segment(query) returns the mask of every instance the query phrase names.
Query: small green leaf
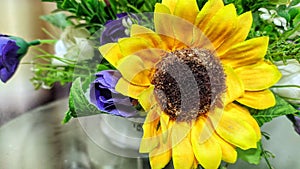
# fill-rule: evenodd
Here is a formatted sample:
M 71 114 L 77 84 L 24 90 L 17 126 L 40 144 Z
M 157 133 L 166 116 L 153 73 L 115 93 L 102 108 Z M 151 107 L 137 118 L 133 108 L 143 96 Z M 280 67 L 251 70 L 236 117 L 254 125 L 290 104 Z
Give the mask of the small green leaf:
M 291 19 L 291 17 L 289 13 L 287 12 L 289 11 L 283 10 L 279 10 L 278 13 L 278 15 L 284 18 L 289 22 Z
M 273 30 L 273 26 L 271 25 L 267 25 L 266 28 L 265 26 L 263 30 L 266 32 L 272 32 Z
M 295 28 L 299 23 L 300 25 L 300 13 L 298 13 L 293 20 L 293 24 Z
M 253 117 L 254 117 L 260 126 L 261 126 L 265 123 L 270 121 L 274 118 L 285 115 L 290 114 L 294 114 L 297 112 L 299 112 L 299 110 L 297 110 L 290 104 L 286 101 L 277 95 L 275 94 L 274 93 L 276 101 L 276 105 L 270 108 L 262 110 L 259 110 L 248 108 Z
M 52 13 L 54 14 L 44 15 L 40 17 L 40 18 L 46 21 L 59 28 L 63 29 L 68 26 L 73 24 L 68 20 L 67 21 L 67 16 L 63 13 Z
M 284 5 L 289 3 L 289 0 L 270 0 L 270 3 L 273 4 L 280 5 Z
M 294 6 L 300 3 L 300 0 L 292 0 L 290 4 L 290 6 Z
M 246 150 L 244 150 L 237 148 L 238 157 L 247 162 L 251 164 L 259 165 L 258 164 L 260 163 L 261 159 L 261 155 L 262 151 L 261 146 L 261 142 L 259 142 L 257 143 L 257 147 L 256 149 L 254 148 Z
M 67 113 L 71 116 L 74 117 L 88 116 L 93 115 L 104 113 L 106 112 L 102 112 L 99 110 L 92 104 L 88 101 L 82 88 L 82 86 L 80 78 L 77 78 L 73 83 L 70 91 L 69 102 L 69 112 L 71 113 Z
M 300 12 L 300 7 L 299 9 L 295 8 L 291 8 L 291 10 L 290 8 L 288 12 L 291 17 L 291 18 L 295 18 Z
M 71 120 L 72 116 L 71 115 L 71 111 L 67 111 L 64 118 L 62 122 L 62 124 L 65 124 Z
M 102 64 L 98 64 L 97 67 L 97 71 L 107 70 L 111 69 L 106 65 Z

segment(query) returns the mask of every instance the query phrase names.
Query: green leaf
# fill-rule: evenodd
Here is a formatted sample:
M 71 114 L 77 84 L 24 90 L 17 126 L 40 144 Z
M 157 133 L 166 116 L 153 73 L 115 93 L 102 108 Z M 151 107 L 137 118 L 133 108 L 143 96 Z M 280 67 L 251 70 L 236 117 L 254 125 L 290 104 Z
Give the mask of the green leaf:
M 261 126 L 265 123 L 270 121 L 274 118 L 285 115 L 290 114 L 294 114 L 297 112 L 299 112 L 299 110 L 297 110 L 290 104 L 286 101 L 277 95 L 275 94 L 274 93 L 276 101 L 276 105 L 273 107 L 267 109 L 261 110 L 259 110 L 248 108 L 253 117 L 255 118 L 259 125 L 260 126 Z
M 300 13 L 298 13 L 293 20 L 293 24 L 295 28 L 299 23 L 300 25 Z
M 284 10 L 279 10 L 278 13 L 278 15 L 286 19 L 288 23 L 289 21 L 290 23 L 291 18 L 290 13 L 289 15 L 288 11 Z
M 109 70 L 110 68 L 106 65 L 102 64 L 98 64 L 97 66 L 97 70 L 98 72 L 104 70 Z
M 66 124 L 68 122 L 72 119 L 71 112 L 72 111 L 67 111 L 64 118 L 62 122 L 62 124 Z
M 261 142 L 259 142 L 257 143 L 257 147 L 256 149 L 254 148 L 246 150 L 243 150 L 239 148 L 237 148 L 238 158 L 240 158 L 245 161 L 251 164 L 259 165 L 258 164 L 260 163 L 261 159 L 262 150 L 261 147 Z
M 268 25 L 262 29 L 266 32 L 272 32 L 274 28 L 273 27 L 272 25 Z
M 92 104 L 88 101 L 82 88 L 82 86 L 80 78 L 77 78 L 73 83 L 70 91 L 69 102 L 69 114 L 68 112 L 65 119 L 69 119 L 68 118 L 67 116 L 77 117 L 94 115 L 103 113 L 107 114 L 106 112 L 102 112 Z
M 68 20 L 67 21 L 67 16 L 63 13 L 52 13 L 54 14 L 44 15 L 40 17 L 41 19 L 46 21 L 57 27 L 61 29 L 63 29 L 68 26 L 73 24 L 72 23 L 72 22 Z
M 290 8 L 288 12 L 291 17 L 291 18 L 295 18 L 297 15 L 298 14 L 300 13 L 300 7 L 299 9 L 295 8 L 291 8 L 291 10 Z
M 271 4 L 282 5 L 288 4 L 290 0 L 270 0 L 270 2 Z
M 300 3 L 300 0 L 292 0 L 289 6 L 294 6 Z

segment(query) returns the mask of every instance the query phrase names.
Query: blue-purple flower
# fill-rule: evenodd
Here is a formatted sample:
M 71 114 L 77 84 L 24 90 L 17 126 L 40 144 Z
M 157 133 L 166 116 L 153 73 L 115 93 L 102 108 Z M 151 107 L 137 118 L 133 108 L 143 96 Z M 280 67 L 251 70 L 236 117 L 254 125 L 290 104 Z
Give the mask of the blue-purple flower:
M 300 135 L 300 117 L 298 116 L 293 117 L 295 118 L 294 127 L 295 131 Z
M 119 38 L 128 37 L 130 28 L 134 21 L 137 20 L 136 16 L 132 14 L 128 15 L 127 13 L 119 13 L 121 14 L 117 14 L 117 19 L 108 21 L 105 25 L 105 28 L 103 32 L 102 33 L 100 40 L 100 44 L 103 45 L 108 43 L 117 42 Z
M 297 132 L 299 136 L 300 134 L 300 116 L 292 114 L 288 114 L 287 117 L 293 124 L 293 125 L 295 132 Z M 300 108 L 297 109 L 300 110 Z
M 119 79 L 120 79 L 121 75 L 118 71 L 112 70 L 105 70 L 96 74 L 96 78 L 92 84 L 91 82 L 90 91 L 90 99 L 93 104 L 97 106 L 100 111 L 106 112 L 110 114 L 117 115 L 117 116 L 130 117 L 134 116 L 139 112 L 134 108 L 135 100 L 134 100 L 115 91 L 115 86 Z
M 4 35 L 0 35 L 0 78 L 2 82 L 6 82 L 7 80 L 11 78 L 11 77 L 14 73 L 19 63 L 19 56 L 17 53 L 19 49 L 19 48 L 14 40 L 9 39 L 8 36 Z
M 25 46 L 26 49 L 21 48 L 21 46 L 19 46 L 17 42 L 18 40 L 13 37 L 12 37 L 5 35 L 1 35 L 0 33 L 0 78 L 2 82 L 7 82 L 12 76 L 15 72 L 19 64 L 21 57 L 26 53 L 27 49 Z

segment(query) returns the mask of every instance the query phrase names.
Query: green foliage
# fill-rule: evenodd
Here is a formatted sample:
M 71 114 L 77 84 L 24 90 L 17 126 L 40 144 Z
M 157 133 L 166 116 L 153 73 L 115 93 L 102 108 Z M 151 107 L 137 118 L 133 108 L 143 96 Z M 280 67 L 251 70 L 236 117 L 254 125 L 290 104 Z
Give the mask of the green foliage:
M 270 45 L 266 55 L 265 58 L 273 62 L 276 61 L 282 61 L 286 64 L 288 59 L 296 59 L 300 64 L 300 46 L 299 41 L 300 43 L 300 38 L 298 38 L 293 41 L 279 40 L 274 42 Z
M 43 50 L 38 48 L 33 48 L 36 49 L 38 53 L 39 52 L 33 59 L 32 63 L 32 71 L 34 72 L 34 76 L 30 79 L 36 89 L 45 88 L 51 88 L 54 84 L 58 82 L 62 85 L 64 85 L 70 82 L 72 82 L 74 69 L 76 65 L 75 66 L 75 62 L 60 58 L 53 55 Z M 61 61 L 61 64 L 48 64 L 52 62 L 52 59 L 57 59 L 55 60 Z
M 270 158 L 274 158 L 275 156 L 270 152 L 264 149 L 261 141 L 260 140 L 257 144 L 257 148 L 252 148 L 247 150 L 243 150 L 239 148 L 237 148 L 238 158 L 239 158 L 251 164 L 257 165 L 260 164 L 262 157 L 266 162 L 267 165 L 269 169 L 273 169 L 273 168 L 269 160 Z
M 40 17 L 41 19 L 46 21 L 46 22 L 50 23 L 55 26 L 61 29 L 65 29 L 68 25 L 69 26 L 73 24 L 71 21 L 67 20 L 67 16 L 63 13 L 52 13 L 54 14 L 44 15 Z
M 270 121 L 274 118 L 285 115 L 292 114 L 299 112 L 299 110 L 297 110 L 291 105 L 283 99 L 277 95 L 275 94 L 274 93 L 276 101 L 276 105 L 273 107 L 267 109 L 261 110 L 259 110 L 248 108 L 253 117 L 255 118 L 259 125 L 260 126 L 261 126 L 265 123 Z
M 70 91 L 69 100 L 69 109 L 66 114 L 64 121 L 64 123 L 68 122 L 71 118 L 72 117 L 77 117 L 94 115 L 102 113 L 106 113 L 104 112 L 102 112 L 92 104 L 88 101 L 85 95 L 85 91 L 83 89 L 82 83 L 80 78 L 77 78 L 73 83 Z
M 57 82 L 58 82 L 62 85 L 64 85 L 72 81 L 73 75 L 73 68 L 69 66 L 56 66 L 45 64 L 34 64 L 33 69 L 34 75 L 31 79 L 31 81 L 36 89 L 45 88 L 50 88 Z
M 243 150 L 239 148 L 237 148 L 238 158 L 240 158 L 245 161 L 251 164 L 256 164 L 256 165 L 260 163 L 261 159 L 262 151 L 261 142 L 258 142 L 257 144 L 257 148 L 252 148 L 247 150 Z
M 54 2 L 57 4 L 57 8 L 54 12 L 64 11 L 70 13 L 66 19 L 73 22 L 76 26 L 81 27 L 85 27 L 93 34 L 98 30 L 103 27 L 103 26 L 108 20 L 112 20 L 116 18 L 116 14 L 120 13 L 141 12 L 154 12 L 154 4 L 162 0 L 150 0 L 146 1 L 140 0 L 112 0 L 108 1 L 100 0 L 80 0 L 82 1 L 74 0 L 41 0 L 47 2 Z

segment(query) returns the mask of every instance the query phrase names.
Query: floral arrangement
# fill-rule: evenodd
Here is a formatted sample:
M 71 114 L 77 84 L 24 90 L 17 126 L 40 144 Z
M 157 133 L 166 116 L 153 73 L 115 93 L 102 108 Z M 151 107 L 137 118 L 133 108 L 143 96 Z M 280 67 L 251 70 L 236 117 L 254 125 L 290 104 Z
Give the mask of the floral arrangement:
M 58 4 L 56 11 L 40 18 L 63 30 L 59 39 L 39 40 L 28 42 L 18 37 L 0 34 L 0 78 L 3 83 L 11 78 L 30 46 L 38 52 L 31 64 L 34 75 L 31 80 L 36 89 L 43 87 L 50 88 L 56 83 L 64 84 L 71 83 L 68 111 L 63 122 L 66 123 L 73 118 L 77 118 L 99 114 L 107 114 L 128 118 L 143 118 L 143 135 L 139 149 L 139 153 L 148 153 L 151 168 L 163 168 L 171 162 L 175 169 L 192 168 L 226 168 L 240 158 L 252 164 L 258 164 L 263 157 L 271 169 L 272 167 L 268 160 L 271 155 L 263 147 L 261 141 L 262 137 L 268 138 L 267 134 L 260 131 L 262 125 L 279 116 L 286 116 L 294 125 L 295 131 L 300 134 L 300 83 L 299 79 L 300 67 L 299 39 L 300 31 L 300 0 L 261 0 L 257 1 L 249 0 L 161 0 L 138 1 L 124 0 L 41 0 Z M 52 44 L 56 53 L 48 53 L 37 45 Z

